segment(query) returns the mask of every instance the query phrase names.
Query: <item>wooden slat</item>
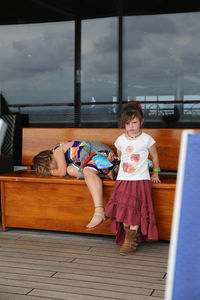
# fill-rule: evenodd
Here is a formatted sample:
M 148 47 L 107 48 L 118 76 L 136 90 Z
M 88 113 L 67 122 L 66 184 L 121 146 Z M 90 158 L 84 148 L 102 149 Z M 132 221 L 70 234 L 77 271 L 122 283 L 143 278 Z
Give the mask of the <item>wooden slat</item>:
M 52 298 L 42 297 L 37 297 L 37 298 L 34 296 L 27 295 L 23 295 L 11 294 L 11 292 L 9 293 L 4 293 L 0 291 L 0 300 L 52 300 Z
M 85 299 L 93 300 L 100 299 L 162 300 L 164 296 L 166 271 L 168 254 L 168 243 L 159 242 L 151 243 L 143 243 L 134 254 L 124 257 L 119 256 L 119 248 L 115 243 L 113 237 L 94 236 L 40 231 L 18 230 L 13 229 L 5 232 L 0 231 L 0 300 L 32 300 L 36 298 L 42 300 L 59 299 L 68 300 Z
M 74 185 L 85 185 L 85 181 L 84 180 L 80 180 L 73 177 L 69 178 L 70 177 L 64 177 L 48 176 L 44 177 L 35 175 L 36 174 L 32 171 L 28 170 L 29 171 L 18 171 L 0 175 L 0 179 L 3 183 L 3 181 L 25 182 L 44 183 L 60 183 Z M 171 189 L 176 187 L 176 176 L 170 175 L 162 175 L 161 173 L 160 177 L 161 183 L 157 183 L 153 184 L 153 188 L 157 189 L 162 188 L 167 189 Z M 103 180 L 103 182 L 104 186 L 108 186 L 113 187 L 114 185 L 114 181 L 110 180 Z
M 40 289 L 55 292 L 61 292 L 77 294 L 82 295 L 82 294 L 94 296 L 99 296 L 105 299 L 108 289 L 111 296 L 115 299 L 121 299 L 126 292 L 127 296 L 123 299 L 130 299 L 130 294 L 135 294 L 148 295 L 152 292 L 152 288 L 135 287 L 135 286 L 131 287 L 127 286 L 125 288 L 122 284 L 119 289 L 118 285 L 112 285 L 104 283 L 88 283 L 76 280 L 77 281 L 67 280 L 63 280 L 52 278 L 48 280 L 40 278 L 41 280 L 36 279 L 31 277 L 25 279 L 25 277 L 17 279 L 3 278 L 0 277 L 0 285 L 5 285 L 19 287 L 25 287 L 33 289 Z
M 90 295 L 90 294 L 85 295 L 79 294 L 75 294 L 69 293 L 67 298 L 66 299 L 66 294 L 61 292 L 51 292 L 53 291 L 44 292 L 43 290 L 39 290 L 35 289 L 29 295 L 42 296 L 44 295 L 51 296 L 54 298 L 66 300 L 72 300 L 70 299 L 77 300 L 97 300 L 102 299 L 101 292 L 99 296 Z M 114 299 L 133 300 L 159 300 L 160 298 L 155 297 L 151 297 L 143 295 L 131 294 L 133 295 L 123 293 L 119 295 L 118 293 L 113 293 L 115 299 L 111 294 L 109 298 L 106 296 L 109 294 L 105 294 L 105 296 L 103 296 L 103 299 Z M 120 297 L 122 298 L 118 298 L 118 295 Z
M 12 244 L 10 243 L 2 244 L 1 253 L 4 253 L 4 256 L 16 256 L 37 258 L 38 255 L 41 259 L 44 256 L 48 260 L 58 260 L 66 258 L 76 258 L 76 247 L 69 249 L 68 245 L 68 251 L 58 251 L 55 247 L 50 251 L 40 249 L 40 252 L 37 247 L 37 253 L 36 255 L 34 249 L 27 249 L 27 245 L 21 248 L 21 245 Z M 89 259 L 93 260 L 104 261 L 108 261 L 110 262 L 115 261 L 117 253 L 113 252 L 111 248 L 105 248 L 108 250 L 103 252 L 96 250 L 90 251 L 90 257 Z M 140 252 L 134 255 L 137 261 L 141 261 L 145 262 L 148 261 L 153 263 L 157 262 L 158 263 L 166 263 L 166 258 L 158 257 L 156 251 L 149 253 L 149 251 L 145 254 L 144 249 L 143 252 Z M 79 251 L 79 257 L 84 258 L 88 258 L 88 251 Z M 121 261 L 129 263 L 129 258 L 119 258 L 119 262 Z M 166 254 L 165 252 L 159 251 L 159 248 L 157 252 Z M 17 248 L 17 255 L 15 252 Z M 56 257 L 54 254 L 56 251 Z M 8 247 L 9 244 L 9 249 Z
M 1 281 L 0 284 L 0 292 L 4 292 L 4 293 L 8 292 L 8 293 L 23 294 L 21 295 L 25 294 L 24 295 L 30 292 L 32 289 L 25 287 L 18 287 L 14 285 L 12 286 L 5 284 L 1 284 Z M 12 299 L 11 297 L 10 299 Z
M 68 140 L 93 140 L 101 142 L 106 144 L 114 149 L 114 142 L 118 136 L 124 132 L 124 129 L 116 128 L 24 128 L 23 131 L 22 162 L 25 165 L 31 165 L 33 156 L 43 150 L 52 149 L 57 142 Z M 156 141 L 160 162 L 160 166 L 162 170 L 177 170 L 178 159 L 182 129 L 150 128 L 152 129 L 143 129 L 143 131 L 151 135 Z M 195 131 L 200 132 L 200 129 L 195 129 Z
M 0 290 L 0 300 L 52 300 L 52 296 L 51 298 L 43 297 L 38 297 L 36 298 L 35 296 L 16 294 L 12 294 L 11 292 L 7 293 L 1 292 Z

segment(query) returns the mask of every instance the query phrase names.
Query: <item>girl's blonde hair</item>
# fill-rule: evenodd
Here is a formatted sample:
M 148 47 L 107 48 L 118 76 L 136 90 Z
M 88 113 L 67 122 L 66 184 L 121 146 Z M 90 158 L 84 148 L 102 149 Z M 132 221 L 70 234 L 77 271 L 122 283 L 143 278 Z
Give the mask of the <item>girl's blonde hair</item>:
M 33 169 L 37 175 L 46 176 L 50 175 L 50 164 L 52 161 L 52 156 L 53 152 L 50 150 L 46 150 L 42 151 L 34 157 L 32 161 L 33 161 Z
M 139 119 L 141 124 L 142 124 L 144 117 L 141 104 L 135 101 L 134 101 L 126 104 L 122 112 L 122 114 L 120 118 L 120 125 L 121 127 L 125 127 L 125 124 L 130 121 L 136 117 Z

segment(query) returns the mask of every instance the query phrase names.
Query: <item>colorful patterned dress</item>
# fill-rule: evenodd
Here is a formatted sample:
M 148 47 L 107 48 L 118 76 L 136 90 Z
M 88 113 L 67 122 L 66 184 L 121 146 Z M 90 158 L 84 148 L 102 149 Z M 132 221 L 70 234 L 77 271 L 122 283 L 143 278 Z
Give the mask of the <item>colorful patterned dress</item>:
M 84 141 L 71 141 L 68 149 L 64 154 L 67 165 L 71 164 L 75 167 L 79 169 L 81 168 L 80 154 L 83 149 L 86 146 Z M 106 175 L 112 170 L 118 171 L 119 159 L 114 153 L 114 152 L 107 150 L 98 150 L 98 152 L 105 156 L 112 164 L 112 166 L 106 169 L 99 169 L 93 159 L 89 160 L 85 166 L 86 167 L 93 169 L 103 175 Z M 62 145 L 68 142 L 69 141 L 65 141 L 65 142 L 58 143 L 53 149 L 53 151 Z

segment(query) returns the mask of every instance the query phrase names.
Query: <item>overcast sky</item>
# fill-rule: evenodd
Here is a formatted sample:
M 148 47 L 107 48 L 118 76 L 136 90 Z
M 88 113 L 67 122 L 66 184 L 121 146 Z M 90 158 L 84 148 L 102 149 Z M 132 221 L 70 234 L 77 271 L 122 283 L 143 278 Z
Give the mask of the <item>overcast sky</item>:
M 124 65 L 124 100 L 128 97 L 142 96 L 173 95 L 200 95 L 200 35 L 200 13 L 190 13 L 124 17 L 123 59 Z M 73 102 L 74 94 L 74 21 L 53 23 L 0 26 L 0 88 L 9 103 L 18 103 Z M 82 24 L 82 101 L 90 101 L 93 96 L 96 100 L 109 101 L 117 95 L 118 47 L 118 18 L 109 18 L 90 20 L 84 20 Z
M 73 100 L 74 56 L 74 22 L 61 22 L 57 23 L 38 24 L 30 25 L 2 26 L 0 33 L 0 87 L 9 103 L 32 103 L 62 101 L 69 99 L 69 102 Z

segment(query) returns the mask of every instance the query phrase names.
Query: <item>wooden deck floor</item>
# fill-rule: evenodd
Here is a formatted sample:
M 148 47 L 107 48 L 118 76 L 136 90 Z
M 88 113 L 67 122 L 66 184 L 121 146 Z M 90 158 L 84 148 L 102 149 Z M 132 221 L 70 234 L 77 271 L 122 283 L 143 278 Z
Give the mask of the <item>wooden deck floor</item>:
M 164 299 L 165 280 L 169 246 L 168 242 L 145 243 L 140 246 L 135 254 L 124 257 L 119 256 L 119 248 L 114 241 L 114 237 L 107 237 L 92 235 L 84 235 L 67 233 L 10 229 L 5 232 L 0 231 L 0 300 L 50 300 L 54 299 L 75 300 L 125 299 L 136 300 L 157 300 Z

